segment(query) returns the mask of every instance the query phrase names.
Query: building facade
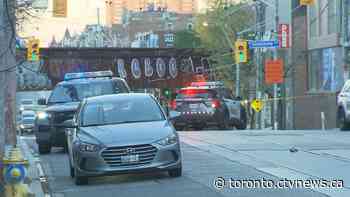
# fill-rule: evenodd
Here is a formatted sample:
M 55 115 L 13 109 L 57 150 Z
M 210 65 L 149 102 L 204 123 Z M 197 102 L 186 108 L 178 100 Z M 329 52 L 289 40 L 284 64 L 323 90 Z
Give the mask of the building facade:
M 327 128 L 336 128 L 337 109 L 336 100 L 337 93 L 341 90 L 345 80 L 349 78 L 349 72 L 346 53 L 346 37 L 345 30 L 347 26 L 345 22 L 348 15 L 348 12 L 345 6 L 348 0 L 316 0 L 315 4 L 307 6 L 300 6 L 298 1 L 293 0 L 293 6 L 292 47 L 292 54 L 294 93 L 294 128 L 299 129 L 319 129 L 324 126 Z

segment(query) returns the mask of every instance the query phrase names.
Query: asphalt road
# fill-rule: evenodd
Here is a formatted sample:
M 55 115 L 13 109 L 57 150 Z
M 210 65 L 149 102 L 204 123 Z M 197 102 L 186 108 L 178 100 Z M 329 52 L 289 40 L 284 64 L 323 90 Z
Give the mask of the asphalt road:
M 267 197 L 297 197 L 342 196 L 349 196 L 347 187 L 350 180 L 350 175 L 348 171 L 350 163 L 350 145 L 347 140 L 350 139 L 350 133 L 344 133 L 337 131 L 289 131 L 204 131 L 200 132 L 180 132 L 183 155 L 183 176 L 179 178 L 169 178 L 166 173 L 160 173 L 129 175 L 122 175 L 110 177 L 103 177 L 90 179 L 88 186 L 76 186 L 69 175 L 68 157 L 58 148 L 53 150 L 52 154 L 39 156 L 45 172 L 49 179 L 49 186 L 53 196 L 58 197 L 135 196 L 148 196 L 152 197 L 165 196 L 169 197 L 176 196 L 189 196 L 214 197 L 218 196 Z M 324 178 L 328 180 L 332 178 L 344 179 L 346 188 L 341 190 L 337 189 L 275 188 L 253 188 L 249 187 L 229 188 L 228 184 L 222 189 L 218 190 L 214 186 L 214 180 L 218 177 L 223 177 L 227 183 L 230 178 L 237 180 L 272 180 L 276 182 L 282 178 L 297 179 Z M 31 149 L 38 150 L 33 137 L 23 137 Z M 298 152 L 290 153 L 290 147 L 294 147 Z

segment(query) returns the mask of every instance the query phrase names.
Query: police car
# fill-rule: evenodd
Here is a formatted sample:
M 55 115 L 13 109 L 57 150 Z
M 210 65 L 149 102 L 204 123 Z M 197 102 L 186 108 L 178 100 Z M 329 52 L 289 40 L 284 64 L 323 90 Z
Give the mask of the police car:
M 211 126 L 217 126 L 222 129 L 230 129 L 234 126 L 238 129 L 246 129 L 247 123 L 247 118 L 245 108 L 241 105 L 241 101 L 233 98 L 229 90 L 225 88 L 223 82 L 193 82 L 189 88 L 188 86 L 177 91 L 169 105 L 171 111 L 176 111 L 181 115 L 174 119 L 173 124 L 177 130 L 181 130 L 188 126 L 190 126 L 197 130 L 201 130 L 206 127 Z
M 53 146 L 66 148 L 66 141 L 65 130 L 62 124 L 67 120 L 72 119 L 81 101 L 85 98 L 103 95 L 122 93 L 126 93 L 130 92 L 129 88 L 124 79 L 113 77 L 113 73 L 110 71 L 100 71 L 98 72 L 72 73 L 67 73 L 64 78 L 64 81 L 57 84 L 51 93 L 48 99 L 39 99 L 38 105 L 48 105 L 44 110 L 38 113 L 35 122 L 34 131 L 36 136 L 36 140 L 41 154 L 49 153 Z

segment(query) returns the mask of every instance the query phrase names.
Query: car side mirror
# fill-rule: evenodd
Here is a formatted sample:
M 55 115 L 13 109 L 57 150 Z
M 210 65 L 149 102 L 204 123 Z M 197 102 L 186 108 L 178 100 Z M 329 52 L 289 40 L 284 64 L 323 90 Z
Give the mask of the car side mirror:
M 65 120 L 67 121 L 63 122 L 62 127 L 67 128 L 77 128 L 78 126 L 77 125 L 73 120 L 73 119 L 69 120 Z
M 40 105 L 47 105 L 47 103 L 46 98 L 40 98 L 39 100 L 38 98 L 37 104 Z
M 180 116 L 182 114 L 180 112 L 174 111 L 169 111 L 169 115 L 168 116 L 169 120 L 173 121 L 174 120 Z

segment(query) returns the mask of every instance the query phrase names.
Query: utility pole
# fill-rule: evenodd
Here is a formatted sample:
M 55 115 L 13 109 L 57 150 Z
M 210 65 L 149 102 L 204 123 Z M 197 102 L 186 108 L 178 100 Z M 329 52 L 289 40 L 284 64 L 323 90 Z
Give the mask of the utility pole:
M 277 96 L 278 86 L 279 85 L 275 84 L 273 86 L 274 95 L 273 106 L 273 126 L 274 130 L 278 130 L 278 105 Z M 275 39 L 278 40 L 278 36 L 279 18 L 279 0 L 275 0 L 275 29 L 274 36 L 275 34 Z M 274 52 L 274 59 L 277 60 L 278 58 L 278 48 L 276 48 Z
M 261 99 L 262 95 L 262 90 L 263 78 L 262 73 L 263 75 L 263 64 L 262 49 L 258 48 L 254 50 L 256 50 L 256 97 L 257 99 Z M 256 25 L 257 39 L 262 41 L 265 30 L 264 25 L 257 25 L 260 24 L 264 24 L 265 20 L 265 10 L 266 6 L 265 4 L 261 2 L 257 2 L 256 7 Z M 255 113 L 255 126 L 257 129 L 261 129 L 263 125 L 264 118 L 262 114 L 260 113 Z
M 4 152 L 5 145 L 16 145 L 16 135 L 15 118 L 16 112 L 15 108 L 16 92 L 16 77 L 15 40 L 16 36 L 15 31 L 15 14 L 14 16 L 15 1 L 9 0 L 0 0 L 0 42 L 2 47 L 0 49 L 0 185 L 4 185 L 2 183 L 3 180 L 2 177 L 2 160 Z M 1 197 L 1 190 L 0 195 Z

